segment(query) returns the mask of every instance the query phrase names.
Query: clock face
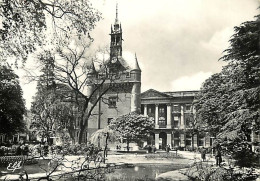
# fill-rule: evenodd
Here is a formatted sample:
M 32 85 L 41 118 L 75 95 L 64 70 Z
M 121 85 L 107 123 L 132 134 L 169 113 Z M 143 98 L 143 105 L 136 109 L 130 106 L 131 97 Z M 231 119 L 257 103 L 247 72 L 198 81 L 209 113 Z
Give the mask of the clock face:
M 116 63 L 117 62 L 117 58 L 115 57 L 113 57 L 111 61 L 112 63 Z

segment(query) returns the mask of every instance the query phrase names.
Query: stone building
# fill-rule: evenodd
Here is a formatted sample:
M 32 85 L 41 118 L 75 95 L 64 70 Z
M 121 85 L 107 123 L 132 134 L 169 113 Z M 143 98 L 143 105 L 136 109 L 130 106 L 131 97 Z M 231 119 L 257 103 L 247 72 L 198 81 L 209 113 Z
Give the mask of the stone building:
M 164 149 L 168 143 L 172 147 L 180 147 L 187 148 L 192 146 L 192 139 L 194 147 L 201 146 L 208 147 L 213 140 L 209 137 L 205 137 L 205 135 L 193 135 L 193 140 L 189 133 L 192 114 L 192 103 L 196 94 L 198 91 L 163 92 L 161 92 L 151 89 L 141 94 L 141 72 L 136 55 L 133 57 L 126 56 L 123 51 L 122 42 L 122 27 L 118 20 L 118 14 L 116 8 L 116 16 L 114 25 L 111 26 L 110 41 L 110 56 L 107 61 L 106 59 L 104 68 L 108 74 L 107 79 L 102 87 L 112 86 L 111 87 L 94 109 L 93 114 L 89 121 L 88 129 L 86 132 L 88 137 L 97 130 L 106 127 L 110 120 L 124 114 L 135 111 L 154 118 L 155 124 L 155 128 L 147 144 L 154 144 L 157 149 Z M 88 76 L 90 81 L 87 85 L 89 95 L 93 92 L 94 88 L 93 83 L 102 76 L 102 71 L 96 69 L 94 63 L 92 63 Z
M 93 91 L 95 87 L 94 82 L 103 80 L 102 76 L 106 76 L 104 84 L 102 86 L 102 90 L 97 94 L 101 94 L 107 87 L 111 87 L 104 95 L 95 107 L 92 115 L 89 121 L 87 133 L 87 137 L 91 136 L 91 134 L 99 129 L 106 127 L 111 119 L 116 118 L 121 115 L 123 115 L 134 111 L 139 113 L 141 110 L 141 101 L 140 97 L 141 89 L 141 70 L 138 63 L 137 56 L 132 56 L 128 54 L 123 52 L 122 40 L 122 30 L 120 22 L 119 24 L 117 9 L 116 10 L 116 16 L 114 25 L 111 28 L 110 39 L 111 37 L 110 46 L 110 54 L 109 59 L 105 61 L 103 66 L 98 71 L 93 62 L 91 68 L 88 74 L 89 80 L 87 84 L 87 88 L 89 96 Z
M 192 144 L 195 148 L 201 146 L 208 147 L 212 145 L 213 139 L 208 135 L 203 133 L 199 134 L 192 134 L 194 129 L 193 123 L 194 117 L 194 110 L 192 104 L 196 95 L 199 91 L 189 91 L 167 92 L 161 92 L 151 89 L 141 94 L 141 108 L 143 114 L 153 118 L 155 122 L 155 128 L 148 143 L 149 144 L 153 144 L 158 149 L 164 149 L 168 144 L 172 147 L 177 147 L 183 149 L 187 149 L 192 148 Z

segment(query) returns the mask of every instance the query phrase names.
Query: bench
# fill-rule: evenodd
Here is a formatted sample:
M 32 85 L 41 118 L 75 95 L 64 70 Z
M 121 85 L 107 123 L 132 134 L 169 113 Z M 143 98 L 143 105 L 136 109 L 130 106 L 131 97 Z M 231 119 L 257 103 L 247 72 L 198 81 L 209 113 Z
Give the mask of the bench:
M 176 153 L 176 157 L 177 155 L 177 151 L 179 150 L 175 149 L 170 149 L 170 151 L 174 152 L 175 150 Z

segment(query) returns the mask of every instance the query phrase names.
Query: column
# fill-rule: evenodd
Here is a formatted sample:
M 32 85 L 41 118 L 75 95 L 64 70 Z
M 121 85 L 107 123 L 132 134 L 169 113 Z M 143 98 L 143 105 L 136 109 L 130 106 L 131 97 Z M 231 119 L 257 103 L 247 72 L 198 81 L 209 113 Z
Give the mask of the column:
M 184 133 L 180 134 L 180 146 L 183 147 L 185 146 L 184 134 L 182 134 Z
M 205 141 L 206 139 L 205 147 L 210 147 L 210 137 L 207 135 L 206 134 Z
M 197 135 L 196 133 L 193 137 L 194 143 L 193 142 L 194 148 L 197 147 L 198 147 Z
M 156 104 L 155 107 L 155 128 L 159 129 L 157 128 L 159 128 L 158 121 L 159 118 L 158 113 L 158 106 L 160 105 Z
M 185 128 L 184 121 L 184 108 L 182 104 L 181 107 L 181 111 L 180 124 L 180 128 L 183 129 Z
M 171 128 L 171 124 L 172 116 L 171 117 L 172 113 L 172 108 L 171 104 L 167 104 L 167 128 L 171 129 L 169 128 Z
M 159 134 L 155 134 L 155 146 L 158 151 L 159 148 Z
M 17 137 L 17 141 L 19 144 L 20 138 L 20 136 L 18 132 Z
M 172 149 L 171 139 L 172 141 L 171 137 L 171 133 L 167 134 L 167 144 L 168 146 L 169 144 Z
M 147 104 L 144 104 L 144 116 L 147 116 Z

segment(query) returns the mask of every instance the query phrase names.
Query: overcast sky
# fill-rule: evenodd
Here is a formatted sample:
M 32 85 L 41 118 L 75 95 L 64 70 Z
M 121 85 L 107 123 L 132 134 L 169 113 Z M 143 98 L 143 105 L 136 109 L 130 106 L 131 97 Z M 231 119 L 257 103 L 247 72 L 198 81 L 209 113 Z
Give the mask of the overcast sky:
M 115 16 L 116 2 L 118 2 L 118 7 L 119 11 L 118 18 L 122 25 L 123 33 L 123 51 L 136 52 L 138 60 L 142 70 L 142 92 L 152 88 L 161 91 L 199 90 L 201 83 L 211 75 L 220 71 L 224 63 L 217 60 L 222 56 L 222 51 L 228 47 L 228 41 L 233 33 L 233 27 L 240 25 L 243 21 L 252 20 L 258 13 L 259 0 L 116 0 L 93 0 L 93 6 L 102 12 L 103 19 L 97 25 L 95 29 L 91 34 L 94 37 L 94 46 L 104 46 L 109 44 L 110 38 L 109 36 L 111 24 L 114 24 Z M 27 108 L 30 108 L 31 97 L 35 94 L 35 84 L 25 84 L 22 81 Z

